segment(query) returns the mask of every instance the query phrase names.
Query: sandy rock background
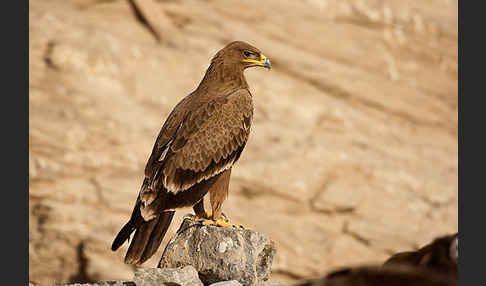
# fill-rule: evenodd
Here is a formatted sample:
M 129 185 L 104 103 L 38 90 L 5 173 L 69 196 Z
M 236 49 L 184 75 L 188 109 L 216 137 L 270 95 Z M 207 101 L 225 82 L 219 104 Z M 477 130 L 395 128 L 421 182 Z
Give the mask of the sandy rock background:
M 252 69 L 245 72 L 254 97 L 255 115 L 249 142 L 238 164 L 233 170 L 229 197 L 222 209 L 234 222 L 267 234 L 276 242 L 277 251 L 271 277 L 273 281 L 294 282 L 320 275 L 340 266 L 382 261 L 394 252 L 415 248 L 430 242 L 434 237 L 458 230 L 457 55 L 457 1 L 342 0 L 262 1 L 193 0 L 137 1 L 115 0 L 30 0 L 29 20 L 29 98 L 29 176 L 29 268 L 31 281 L 40 284 L 132 279 L 135 268 L 122 264 L 127 245 L 114 254 L 110 249 L 112 239 L 128 218 L 142 181 L 143 169 L 161 125 L 174 105 L 197 86 L 215 52 L 232 40 L 245 40 L 259 48 L 272 60 L 273 70 Z M 175 233 L 187 209 L 177 213 L 162 247 L 143 267 L 155 267 L 167 240 Z M 137 5 L 143 8 L 151 29 L 136 12 Z

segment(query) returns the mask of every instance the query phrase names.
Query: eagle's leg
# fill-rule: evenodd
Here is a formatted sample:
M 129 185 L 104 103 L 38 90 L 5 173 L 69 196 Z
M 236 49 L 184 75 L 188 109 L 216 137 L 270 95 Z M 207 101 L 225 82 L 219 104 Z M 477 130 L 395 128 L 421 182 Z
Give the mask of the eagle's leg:
M 201 219 L 206 220 L 210 219 L 212 215 L 212 213 L 210 212 L 206 212 L 204 208 L 204 199 L 201 199 L 200 201 L 193 206 L 193 211 L 194 209 L 195 215 L 191 219 L 195 221 L 197 221 Z
M 225 227 L 244 228 L 240 225 L 231 224 L 222 212 L 222 204 L 226 198 L 228 194 L 229 183 L 231 171 L 231 168 L 222 173 L 218 179 L 210 189 L 209 191 L 210 195 L 210 201 L 212 209 L 211 224 L 219 226 Z

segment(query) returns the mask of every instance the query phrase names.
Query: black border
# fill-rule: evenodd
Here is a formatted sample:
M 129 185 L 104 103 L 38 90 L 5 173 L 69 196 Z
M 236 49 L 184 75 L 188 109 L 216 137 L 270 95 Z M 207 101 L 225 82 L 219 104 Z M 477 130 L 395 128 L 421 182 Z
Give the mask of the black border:
M 2 22 L 2 50 L 1 55 L 2 61 L 2 110 L 1 117 L 3 125 L 1 139 L 3 152 L 4 157 L 3 164 L 3 178 L 2 191 L 3 197 L 1 211 L 3 220 L 2 235 L 2 256 L 4 273 L 1 284 L 8 285 L 28 285 L 29 216 L 28 211 L 29 191 L 28 169 L 29 147 L 28 149 L 29 137 L 28 109 L 29 81 L 28 65 L 29 57 L 29 1 L 9 1 L 4 3 Z
M 469 218 L 464 205 L 468 204 L 468 209 L 473 209 L 471 203 L 481 201 L 471 199 L 467 202 L 466 194 L 471 192 L 482 191 L 481 188 L 477 188 L 471 179 L 474 175 L 474 168 L 469 168 L 463 163 L 467 154 L 471 155 L 475 151 L 471 151 L 472 143 L 477 142 L 473 137 L 468 142 L 468 147 L 469 151 L 465 153 L 464 142 L 464 121 L 466 113 L 464 102 L 464 87 L 463 83 L 464 75 L 464 50 L 463 43 L 465 31 L 463 22 L 465 18 L 464 5 L 465 1 L 458 1 L 458 184 L 459 182 L 458 191 L 459 247 L 459 285 L 475 285 L 474 281 L 481 281 L 482 279 L 476 280 L 472 273 L 481 273 L 479 268 L 480 264 L 475 263 L 470 256 L 473 253 L 478 253 L 474 250 L 477 245 L 471 245 L 472 239 L 478 236 L 473 235 L 466 235 L 468 224 L 473 225 L 472 219 L 474 214 L 469 213 Z M 468 101 L 476 96 L 469 96 Z M 471 125 L 475 121 L 468 121 Z M 468 115 L 471 114 L 469 110 Z
M 482 285 L 484 280 L 481 276 L 484 266 L 481 257 L 485 252 L 482 240 L 484 236 L 480 234 L 484 227 L 484 201 L 478 195 L 484 193 L 483 183 L 479 180 L 484 176 L 484 168 L 481 160 L 480 148 L 485 146 L 486 141 L 482 138 L 484 134 L 484 119 L 480 117 L 482 114 L 481 109 L 483 105 L 471 101 L 482 99 L 484 91 L 481 85 L 484 80 L 484 67 L 478 66 L 475 72 L 468 73 L 467 82 L 478 85 L 469 87 L 470 93 L 465 101 L 464 83 L 465 73 L 464 64 L 469 54 L 469 66 L 482 63 L 474 53 L 483 55 L 485 50 L 482 37 L 484 26 L 480 21 L 476 21 L 485 15 L 471 15 L 473 11 L 483 14 L 483 10 L 479 7 L 475 9 L 470 9 L 467 18 L 464 3 L 477 3 L 479 2 L 458 1 L 458 149 L 458 183 L 459 247 L 459 285 Z M 465 34 L 464 23 L 466 19 L 470 24 L 469 29 L 477 29 L 477 33 L 468 37 L 470 44 L 466 54 L 464 51 L 464 42 Z M 464 140 L 465 122 L 467 122 L 469 129 L 477 132 L 470 132 L 467 141 Z M 474 123 L 479 125 L 474 129 Z M 467 142 L 466 147 L 463 143 Z
M 464 112 L 462 111 L 463 107 L 463 87 L 462 83 L 463 75 L 463 60 L 462 53 L 463 51 L 462 46 L 464 33 L 462 32 L 463 26 L 462 22 L 463 18 L 463 2 L 458 2 L 458 221 L 459 253 L 458 261 L 459 260 L 458 268 L 459 272 L 459 285 L 466 285 L 465 278 L 464 251 L 463 244 L 464 246 L 464 232 L 461 231 L 464 225 L 464 208 L 460 206 L 464 200 L 464 189 L 463 171 L 464 171 L 462 146 L 463 148 L 463 116 Z
M 17 276 L 11 275 L 13 280 L 18 281 L 21 276 L 25 284 L 23 285 L 28 285 L 29 275 L 29 192 L 29 0 L 26 1 L 12 1 L 11 4 L 18 5 L 19 14 L 15 13 L 10 17 L 15 18 L 14 23 L 5 26 L 8 28 L 13 27 L 17 38 L 20 43 L 11 47 L 15 56 L 9 60 L 15 62 L 17 66 L 15 72 L 19 74 L 20 83 L 11 80 L 12 89 L 12 93 L 18 101 L 19 109 L 25 111 L 25 116 L 23 112 L 18 112 L 20 127 L 15 127 L 16 131 L 15 136 L 8 138 L 15 138 L 20 137 L 24 140 L 11 140 L 10 144 L 16 145 L 14 146 L 20 150 L 17 152 L 9 152 L 19 164 L 19 172 L 16 172 L 21 178 L 15 180 L 14 186 L 9 191 L 15 191 L 22 201 L 19 205 L 24 207 L 12 207 L 16 209 L 8 218 L 14 217 L 20 221 L 16 223 L 20 236 L 12 236 L 13 243 L 20 244 L 20 252 L 16 248 L 8 249 L 11 254 L 7 257 L 18 257 L 20 262 L 16 269 L 21 273 Z M 9 284 L 14 285 L 13 281 Z

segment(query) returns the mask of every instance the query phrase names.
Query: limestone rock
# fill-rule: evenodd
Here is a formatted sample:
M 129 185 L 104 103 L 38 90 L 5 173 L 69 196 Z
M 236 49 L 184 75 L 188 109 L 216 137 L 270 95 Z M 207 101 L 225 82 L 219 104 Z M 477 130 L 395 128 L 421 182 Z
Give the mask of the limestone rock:
M 236 280 L 229 280 L 231 281 L 227 281 L 217 282 L 210 285 L 208 286 L 242 286 L 242 284 Z
M 189 265 L 182 268 L 167 268 L 159 269 L 161 268 L 140 269 L 135 272 L 134 283 L 135 281 L 136 286 L 157 286 L 161 285 L 172 286 L 203 286 L 202 282 L 199 279 L 197 271 L 193 267 Z
M 203 225 L 185 218 L 176 235 L 169 243 L 164 251 L 158 267 L 177 267 L 191 265 L 196 268 L 203 283 L 208 284 L 223 281 L 236 280 L 245 286 L 258 285 L 269 278 L 271 267 L 276 250 L 273 242 L 264 234 L 251 230 L 241 230 Z
M 285 284 L 280 282 L 271 281 L 267 281 L 262 285 L 265 286 L 289 286 L 289 284 Z
M 89 283 L 79 284 L 81 283 L 69 284 L 63 286 L 136 286 L 136 284 L 134 282 L 130 281 L 106 281 L 104 282 L 95 283 L 93 284 Z M 34 286 L 36 285 L 30 284 L 28 285 L 30 286 Z

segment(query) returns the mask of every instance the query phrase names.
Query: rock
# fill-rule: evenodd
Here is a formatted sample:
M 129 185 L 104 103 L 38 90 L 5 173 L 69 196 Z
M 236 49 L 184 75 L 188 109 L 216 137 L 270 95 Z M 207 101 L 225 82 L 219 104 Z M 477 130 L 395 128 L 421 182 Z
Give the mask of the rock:
M 267 281 L 263 283 L 263 286 L 289 286 L 289 284 L 284 284 L 280 282 L 271 281 Z
M 103 282 L 91 284 L 92 283 L 79 284 L 79 283 L 63 285 L 66 286 L 137 286 L 134 282 L 130 281 L 105 281 L 107 282 Z M 33 286 L 35 285 L 29 284 L 29 286 Z
M 231 281 L 227 281 L 217 282 L 210 285 L 208 286 L 241 286 L 242 284 L 236 280 L 229 280 Z
M 202 282 L 199 279 L 197 271 L 193 267 L 189 265 L 182 268 L 167 268 L 159 269 L 161 268 L 140 269 L 135 272 L 134 283 L 135 281 L 136 286 L 156 286 L 160 285 L 173 286 L 179 285 L 180 286 L 203 286 Z
M 241 230 L 204 225 L 194 222 L 189 219 L 184 219 L 174 238 L 168 244 L 164 251 L 158 267 L 175 267 L 191 265 L 196 268 L 203 283 L 208 284 L 223 281 L 236 280 L 245 286 L 258 285 L 265 281 L 269 278 L 271 267 L 276 250 L 273 242 L 265 235 L 252 230 Z

